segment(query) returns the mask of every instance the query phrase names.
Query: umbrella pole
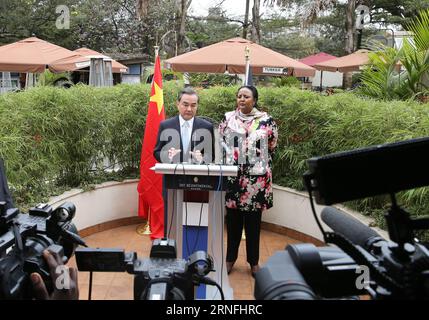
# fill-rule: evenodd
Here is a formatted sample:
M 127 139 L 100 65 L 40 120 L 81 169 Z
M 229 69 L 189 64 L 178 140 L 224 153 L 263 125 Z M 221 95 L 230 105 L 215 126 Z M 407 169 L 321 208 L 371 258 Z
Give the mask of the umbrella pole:
M 323 74 L 323 70 L 321 70 L 320 79 L 320 89 L 319 87 L 320 91 L 321 93 L 322 91 L 322 84 Z

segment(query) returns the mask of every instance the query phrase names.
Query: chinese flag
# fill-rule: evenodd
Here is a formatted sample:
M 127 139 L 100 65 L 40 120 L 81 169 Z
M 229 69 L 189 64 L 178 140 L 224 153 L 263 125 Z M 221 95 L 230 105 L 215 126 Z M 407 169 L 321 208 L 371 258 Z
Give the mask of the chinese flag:
M 139 202 L 138 215 L 144 218 L 149 218 L 150 222 L 151 236 L 151 240 L 164 237 L 164 206 L 162 194 L 162 176 L 149 169 L 155 165 L 156 161 L 153 155 L 153 151 L 156 144 L 158 130 L 161 121 L 165 119 L 165 115 L 163 98 L 162 79 L 159 56 L 157 55 L 155 61 L 154 75 L 152 83 L 150 100 L 149 103 L 143 140 L 140 164 L 140 180 L 137 188 L 139 195 Z

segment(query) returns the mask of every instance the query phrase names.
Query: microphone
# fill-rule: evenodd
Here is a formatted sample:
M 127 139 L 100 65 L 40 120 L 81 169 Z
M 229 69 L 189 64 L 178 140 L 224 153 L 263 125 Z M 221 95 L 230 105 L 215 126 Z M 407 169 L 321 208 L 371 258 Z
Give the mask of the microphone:
M 326 223 L 334 232 L 340 234 L 345 237 L 353 243 L 362 247 L 366 250 L 370 250 L 372 244 L 381 240 L 385 241 L 379 234 L 369 227 L 362 223 L 356 219 L 332 207 L 327 207 L 322 210 L 321 217 L 322 221 Z
M 223 149 L 224 149 L 227 154 L 231 154 L 231 150 L 228 146 L 223 140 L 221 144 L 221 145 Z

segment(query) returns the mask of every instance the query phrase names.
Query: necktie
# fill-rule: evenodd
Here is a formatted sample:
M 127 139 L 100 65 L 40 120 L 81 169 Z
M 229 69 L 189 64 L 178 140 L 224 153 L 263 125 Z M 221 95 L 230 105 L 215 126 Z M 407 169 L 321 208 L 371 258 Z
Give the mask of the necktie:
M 184 156 L 185 154 L 188 150 L 189 142 L 190 142 L 189 133 L 189 124 L 186 120 L 182 126 L 182 144 L 183 148 L 182 153 Z

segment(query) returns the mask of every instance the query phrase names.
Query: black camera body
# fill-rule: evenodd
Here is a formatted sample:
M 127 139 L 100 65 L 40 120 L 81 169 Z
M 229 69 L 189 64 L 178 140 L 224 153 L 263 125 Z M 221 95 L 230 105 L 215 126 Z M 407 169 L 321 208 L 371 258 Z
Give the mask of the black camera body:
M 300 244 L 287 246 L 285 251 L 276 252 L 255 276 L 255 298 L 260 299 L 355 299 L 357 295 L 369 295 L 374 299 L 429 299 L 429 246 L 415 238 L 415 230 L 429 230 L 429 218 L 414 219 L 396 203 L 395 192 L 429 185 L 429 176 L 423 172 L 429 158 L 429 138 L 419 138 L 406 141 L 370 147 L 308 159 L 309 171 L 304 176 L 304 181 L 309 194 L 314 216 L 326 243 L 333 243 L 337 247 L 316 247 L 310 244 Z M 350 216 L 332 207 L 327 207 L 322 210 L 321 218 L 334 232 L 325 232 L 317 217 L 313 203 L 313 194 L 318 204 L 330 205 L 381 194 L 390 195 L 392 205 L 385 215 L 390 240 L 383 239 L 377 232 Z
M 53 289 L 49 269 L 42 255 L 43 250 L 47 249 L 58 254 L 66 263 L 73 253 L 77 244 L 82 244 L 75 226 L 72 222 L 75 212 L 75 206 L 69 202 L 64 203 L 55 209 L 46 204 L 40 204 L 30 209 L 28 214 L 21 214 L 17 208 L 8 208 L 7 202 L 0 200 L 0 299 L 32 299 L 32 293 L 29 275 L 34 272 L 40 273 L 50 293 Z
M 311 244 L 288 245 L 284 251 L 278 251 L 272 256 L 268 260 L 264 267 L 256 274 L 255 289 L 255 298 L 258 300 L 314 300 L 320 297 L 329 298 L 362 294 L 362 290 L 358 290 L 355 285 L 357 265 L 351 257 L 346 254 L 340 249 L 332 247 L 325 247 L 319 248 Z
M 142 260 L 137 258 L 137 254 L 133 252 L 126 253 L 123 249 L 93 248 L 77 248 L 75 253 L 77 265 L 79 271 L 99 272 L 126 272 L 134 275 L 134 300 L 193 300 L 195 295 L 194 290 L 194 286 L 200 283 L 207 281 L 206 275 L 213 270 L 213 263 L 212 258 L 203 251 L 198 251 L 191 255 L 187 260 L 183 259 L 177 259 L 175 240 L 164 238 L 162 239 L 154 239 L 151 250 L 150 257 Z
M 348 299 L 357 299 L 357 296 L 370 294 L 373 299 L 381 300 L 394 299 L 429 299 L 429 262 L 427 258 L 429 254 L 428 248 L 420 244 L 416 245 L 414 253 L 409 257 L 408 263 L 398 260 L 395 251 L 397 247 L 393 242 L 380 240 L 371 250 L 367 251 L 358 246 L 354 249 L 365 253 L 365 260 L 361 257 L 352 258 L 347 252 L 352 252 L 352 250 L 343 250 L 337 247 L 317 247 L 312 244 L 296 244 L 287 246 L 284 251 L 279 251 L 269 258 L 265 266 L 256 274 L 255 299 L 280 300 Z M 368 277 L 365 277 L 365 267 L 368 271 Z

